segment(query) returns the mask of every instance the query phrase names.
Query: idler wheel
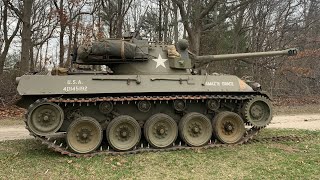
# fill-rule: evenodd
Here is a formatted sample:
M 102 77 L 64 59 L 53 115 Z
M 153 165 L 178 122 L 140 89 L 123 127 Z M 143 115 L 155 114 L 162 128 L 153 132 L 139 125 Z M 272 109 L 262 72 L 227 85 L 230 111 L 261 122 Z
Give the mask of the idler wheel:
M 129 150 L 134 148 L 140 140 L 141 136 L 141 129 L 138 122 L 132 117 L 130 116 L 125 115 L 121 115 L 113 119 L 109 124 L 106 131 L 107 139 L 109 144 L 114 150 L 123 151 Z
M 66 142 L 67 140 L 68 147 L 72 149 L 74 152 L 79 153 L 89 153 L 97 149 L 100 145 L 103 137 L 102 130 L 101 126 L 98 121 L 91 117 L 80 117 L 72 122 L 69 127 L 67 131 Z
M 61 107 L 56 104 L 48 102 L 43 102 L 33 106 L 32 106 L 28 113 L 27 118 L 27 124 L 29 129 L 34 133 L 41 136 L 45 136 L 57 132 L 60 128 L 63 122 L 64 118 L 64 113 Z
M 160 113 L 152 116 L 147 120 L 144 126 L 144 134 L 146 139 L 150 144 L 152 146 L 156 148 L 164 148 L 170 146 L 176 140 L 178 133 L 178 128 L 176 123 L 173 118 L 165 114 Z
M 229 144 L 233 144 L 236 143 L 241 140 L 241 139 L 244 135 L 245 131 L 245 126 L 243 121 L 241 117 L 237 114 L 232 112 L 225 111 L 216 115 L 212 122 L 213 129 L 213 133 L 216 138 L 223 143 Z
M 245 103 L 244 107 L 243 108 L 243 114 L 246 120 L 252 125 L 256 127 L 264 127 L 268 125 L 272 119 L 273 113 L 271 102 L 266 97 L 260 96 L 256 96 L 256 97 Z
M 210 140 L 212 133 L 212 126 L 210 121 L 205 115 L 198 113 L 194 112 L 186 114 L 180 121 L 179 126 L 179 134 L 183 141 L 190 146 L 200 146 L 204 145 Z

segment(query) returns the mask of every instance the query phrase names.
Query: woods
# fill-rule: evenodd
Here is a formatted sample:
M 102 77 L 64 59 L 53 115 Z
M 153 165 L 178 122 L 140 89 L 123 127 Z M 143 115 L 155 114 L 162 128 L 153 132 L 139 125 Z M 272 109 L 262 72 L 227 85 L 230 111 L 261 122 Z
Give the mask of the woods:
M 233 1 L 225 0 L 93 0 L 86 1 L 80 0 L 55 0 L 51 1 L 29 0 L 18 1 L 0 0 L 0 95 L 3 100 L 11 99 L 15 94 L 14 78 L 28 72 L 37 72 L 46 71 L 58 66 L 69 68 L 73 49 L 84 42 L 96 41 L 106 38 L 121 38 L 123 33 L 130 31 L 139 31 L 142 37 L 152 41 L 162 41 L 168 44 L 174 44 L 178 39 L 185 38 L 189 41 L 191 52 L 200 55 L 264 51 L 285 49 L 291 47 L 298 47 L 301 51 L 298 57 L 257 58 L 253 60 L 243 59 L 205 64 L 201 63 L 196 64 L 197 68 L 206 68 L 209 73 L 217 72 L 250 78 L 261 83 L 264 89 L 275 95 L 313 95 L 318 93 L 320 76 L 319 70 L 319 52 L 320 2 L 315 0 L 237 0 Z

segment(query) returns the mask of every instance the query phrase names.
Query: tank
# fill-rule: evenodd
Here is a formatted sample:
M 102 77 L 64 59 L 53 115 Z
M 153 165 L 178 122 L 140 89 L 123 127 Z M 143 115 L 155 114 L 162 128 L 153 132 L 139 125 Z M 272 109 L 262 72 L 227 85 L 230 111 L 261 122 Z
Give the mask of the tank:
M 71 156 L 90 156 L 98 154 L 127 154 L 154 151 L 167 151 L 197 148 L 206 148 L 242 144 L 248 141 L 271 122 L 273 113 L 271 98 L 267 92 L 263 91 L 259 83 L 242 79 L 232 75 L 200 73 L 193 69 L 193 63 L 200 62 L 222 61 L 231 59 L 254 58 L 266 56 L 290 56 L 298 54 L 295 48 L 278 51 L 217 55 L 197 56 L 188 51 L 188 41 L 180 40 L 176 46 L 152 43 L 140 38 L 131 37 L 122 39 L 108 39 L 104 41 L 80 46 L 73 54 L 73 63 L 78 69 L 54 69 L 51 74 L 39 74 L 27 75 L 17 78 L 18 85 L 17 89 L 22 98 L 17 104 L 27 109 L 25 122 L 30 134 L 56 151 Z M 90 69 L 91 65 L 107 65 L 100 71 Z

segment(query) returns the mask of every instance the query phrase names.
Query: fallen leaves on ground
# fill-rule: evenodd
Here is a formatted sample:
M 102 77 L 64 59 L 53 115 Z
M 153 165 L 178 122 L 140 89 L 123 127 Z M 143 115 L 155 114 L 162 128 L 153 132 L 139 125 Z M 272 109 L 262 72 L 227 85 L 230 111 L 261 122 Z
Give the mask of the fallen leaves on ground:
M 4 107 L 0 107 L 0 119 L 4 118 L 19 117 L 23 117 L 24 113 L 25 115 L 26 110 L 22 108 L 16 107 L 18 106 L 13 105 L 13 106 Z
M 279 97 L 273 97 L 273 104 L 276 106 L 300 106 L 314 104 L 320 104 L 320 96 L 290 96 L 286 97 L 283 96 Z

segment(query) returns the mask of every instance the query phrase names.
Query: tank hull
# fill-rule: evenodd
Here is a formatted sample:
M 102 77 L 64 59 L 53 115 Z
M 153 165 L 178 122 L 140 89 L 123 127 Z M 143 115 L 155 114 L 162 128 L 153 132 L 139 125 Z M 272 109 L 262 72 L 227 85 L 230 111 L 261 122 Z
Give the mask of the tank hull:
M 44 95 L 48 96 L 53 95 L 82 95 L 97 94 L 95 95 L 104 94 L 132 94 L 139 93 L 137 94 L 150 93 L 177 93 L 184 92 L 185 94 L 192 93 L 219 92 L 254 92 L 251 87 L 236 76 L 226 75 L 148 75 L 115 75 L 101 76 L 97 75 L 65 76 L 30 75 L 29 75 L 21 76 L 18 87 L 19 94 L 23 96 L 28 95 Z

